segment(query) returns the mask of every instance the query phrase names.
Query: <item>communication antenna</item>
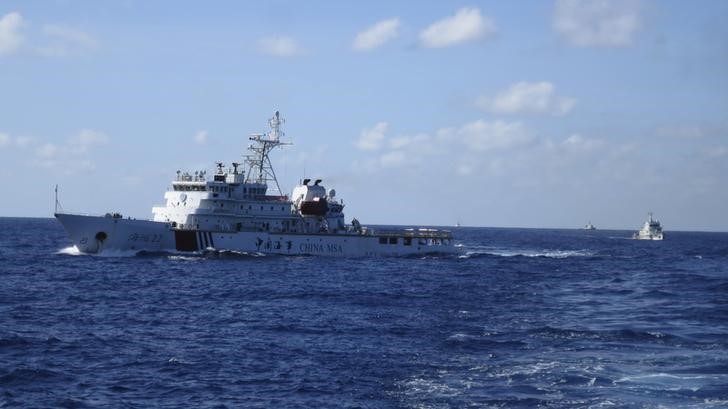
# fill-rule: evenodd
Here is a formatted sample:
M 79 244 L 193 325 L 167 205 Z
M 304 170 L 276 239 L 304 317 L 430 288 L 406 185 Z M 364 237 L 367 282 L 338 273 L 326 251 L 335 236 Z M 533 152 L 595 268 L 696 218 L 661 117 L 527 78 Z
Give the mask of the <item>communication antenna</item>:
M 246 183 L 252 183 L 267 184 L 269 181 L 274 183 L 279 195 L 283 195 L 279 185 L 269 157 L 270 152 L 275 148 L 287 145 L 293 145 L 289 142 L 281 142 L 280 139 L 284 134 L 280 127 L 285 121 L 280 117 L 280 113 L 276 111 L 274 117 L 268 120 L 271 130 L 270 132 L 266 134 L 252 134 L 249 138 L 253 143 L 247 148 L 251 153 L 245 156 L 245 163 L 248 167 L 246 178 Z
M 59 201 L 58 196 L 58 184 L 56 184 L 55 187 L 55 210 L 54 214 L 58 214 L 59 212 L 59 207 L 63 212 L 63 209 Z

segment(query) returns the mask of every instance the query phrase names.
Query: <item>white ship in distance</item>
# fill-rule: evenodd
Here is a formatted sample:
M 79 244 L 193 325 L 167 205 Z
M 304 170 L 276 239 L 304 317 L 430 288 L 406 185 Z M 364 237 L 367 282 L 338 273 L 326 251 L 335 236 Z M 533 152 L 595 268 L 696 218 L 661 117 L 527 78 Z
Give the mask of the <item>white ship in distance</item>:
M 217 162 L 217 169 L 210 179 L 205 171 L 187 172 L 178 171 L 170 189 L 164 194 L 165 204 L 152 208 L 153 220 L 124 219 L 119 213 L 108 213 L 102 217 L 59 212 L 57 200 L 55 216 L 67 231 L 73 244 L 83 253 L 99 253 L 107 251 L 189 252 L 230 251 L 247 253 L 343 256 L 398 256 L 434 253 L 452 253 L 456 251 L 451 231 L 426 228 L 392 229 L 375 229 L 364 226 L 355 219 L 347 223 L 343 212 L 344 204 L 333 189 L 327 191 L 321 180 L 304 179 L 294 188 L 290 197 L 282 194 L 269 156 L 272 150 L 291 143 L 281 141 L 283 120 L 278 111 L 269 121 L 270 133 L 250 135 L 251 143 L 242 163 L 233 161 L 228 168 L 223 162 Z
M 641 230 L 633 234 L 633 239 L 646 240 L 664 240 L 664 234 L 660 222 L 657 220 L 653 219 L 653 215 L 651 211 L 648 214 L 648 220 L 644 224 Z

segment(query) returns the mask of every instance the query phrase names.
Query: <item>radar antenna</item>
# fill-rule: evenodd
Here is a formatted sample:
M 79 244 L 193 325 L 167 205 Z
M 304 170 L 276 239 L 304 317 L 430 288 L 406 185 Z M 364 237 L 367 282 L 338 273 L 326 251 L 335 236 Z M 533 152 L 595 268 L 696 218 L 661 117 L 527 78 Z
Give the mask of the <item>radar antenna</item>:
M 280 130 L 280 127 L 285 121 L 280 115 L 279 111 L 276 111 L 274 117 L 269 119 L 269 126 L 271 127 L 270 138 L 276 141 L 281 140 L 279 139 L 286 134 Z
M 276 111 L 274 117 L 268 120 L 271 130 L 270 132 L 266 134 L 252 134 L 249 138 L 253 143 L 248 148 L 250 154 L 245 156 L 245 163 L 248 168 L 246 175 L 246 183 L 255 183 L 266 184 L 272 180 L 279 195 L 283 195 L 279 185 L 269 157 L 270 152 L 277 147 L 293 144 L 289 142 L 281 142 L 280 138 L 285 135 L 280 128 L 285 121 L 280 117 L 280 113 Z

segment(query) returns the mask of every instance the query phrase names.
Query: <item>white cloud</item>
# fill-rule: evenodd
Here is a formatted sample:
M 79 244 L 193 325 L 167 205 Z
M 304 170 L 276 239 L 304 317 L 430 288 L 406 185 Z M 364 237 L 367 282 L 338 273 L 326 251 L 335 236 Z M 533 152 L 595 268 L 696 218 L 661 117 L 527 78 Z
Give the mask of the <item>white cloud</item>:
M 63 57 L 80 54 L 97 48 L 97 41 L 87 33 L 71 27 L 54 24 L 45 25 L 39 33 L 31 32 L 31 38 L 38 38 L 32 43 L 26 42 L 22 30 L 26 24 L 21 15 L 16 12 L 5 14 L 0 20 L 0 56 L 9 55 L 25 50 L 32 54 L 49 57 Z
M 0 148 L 6 145 L 10 145 L 13 141 L 8 134 L 0 132 Z
M 381 165 L 387 167 L 395 167 L 400 166 L 404 164 L 407 158 L 406 154 L 401 151 L 391 151 L 393 152 L 388 152 L 381 155 L 380 160 Z
M 429 135 L 425 134 L 418 134 L 411 136 L 398 136 L 390 139 L 389 144 L 390 148 L 395 149 L 400 149 L 412 146 L 413 145 L 421 146 L 425 145 L 429 143 Z
M 59 154 L 60 150 L 57 146 L 51 143 L 45 143 L 36 148 L 35 153 L 39 158 L 47 159 L 51 159 L 55 157 Z
M 522 113 L 537 114 L 566 115 L 574 106 L 577 100 L 569 97 L 555 96 L 555 86 L 549 82 L 539 82 L 535 83 L 519 82 L 494 97 L 481 96 L 476 101 L 476 106 L 484 110 L 497 113 L 508 114 Z
M 379 122 L 373 127 L 362 131 L 358 140 L 355 144 L 356 147 L 361 150 L 368 151 L 378 150 L 383 144 L 385 137 L 384 133 L 385 133 L 389 125 L 385 122 Z
M 718 147 L 707 148 L 703 150 L 704 154 L 709 157 L 712 158 L 724 158 L 724 157 L 728 158 L 728 146 L 716 146 Z
M 690 139 L 695 139 L 703 137 L 705 134 L 704 130 L 698 126 L 679 126 L 663 126 L 656 129 L 656 133 L 658 136 L 671 138 Z
M 32 145 L 36 145 L 36 139 L 31 137 L 25 136 L 18 136 L 14 137 L 8 134 L 0 132 L 0 147 L 6 146 L 11 147 L 15 146 L 17 147 L 24 148 Z
M 476 8 L 466 8 L 459 9 L 454 16 L 447 17 L 432 24 L 420 33 L 420 44 L 425 47 L 430 48 L 441 48 L 460 44 L 471 41 L 482 39 L 495 33 L 497 29 L 494 23 L 490 18 L 481 16 L 480 10 Z
M 67 174 L 95 168 L 93 161 L 88 158 L 91 148 L 105 143 L 109 141 L 109 137 L 104 133 L 97 131 L 86 129 L 68 138 L 65 142 L 61 144 L 41 141 L 31 137 L 20 137 L 16 138 L 16 145 L 23 148 L 28 147 L 33 149 L 33 157 L 32 164 L 38 166 L 60 170 Z
M 84 129 L 77 134 L 71 137 L 69 141 L 72 145 L 81 146 L 88 146 L 102 144 L 108 142 L 109 139 L 107 135 L 101 132 L 96 131 L 87 129 Z
M 572 45 L 584 47 L 592 46 L 619 47 L 632 45 L 634 35 L 641 26 L 640 5 L 638 0 L 605 1 L 601 0 L 557 0 L 554 11 L 552 23 L 555 31 L 562 36 Z
M 80 30 L 70 27 L 58 25 L 45 25 L 42 30 L 43 35 L 49 40 L 48 44 L 38 47 L 37 52 L 44 56 L 61 57 L 80 54 L 97 48 L 97 41 L 86 33 Z
M 297 43 L 293 38 L 284 36 L 272 36 L 260 39 L 258 43 L 258 47 L 261 52 L 268 55 L 279 57 L 292 57 L 298 55 L 303 54 L 304 50 Z
M 353 48 L 358 51 L 366 51 L 374 49 L 397 37 L 400 25 L 400 21 L 397 17 L 391 19 L 383 20 L 368 28 L 364 31 L 357 34 L 353 44 Z
M 87 129 L 81 131 L 77 134 L 69 138 L 66 144 L 62 148 L 64 153 L 81 154 L 86 154 L 91 146 L 100 145 L 106 143 L 109 139 L 107 135 L 101 132 Z
M 509 148 L 529 142 L 532 138 L 527 129 L 519 122 L 507 122 L 499 120 L 491 122 L 481 120 L 477 120 L 466 124 L 458 128 L 450 128 L 440 129 L 437 134 L 438 138 L 442 140 L 458 141 L 470 148 L 479 151 L 485 151 Z
M 8 145 L 12 142 L 11 138 L 8 134 L 2 133 L 0 133 L 0 147 L 2 147 L 6 145 Z
M 205 130 L 199 130 L 194 136 L 194 141 L 196 144 L 203 145 L 207 143 L 208 137 L 208 132 Z
M 20 136 L 15 138 L 15 144 L 20 147 L 23 148 L 31 145 L 35 143 L 35 138 L 30 137 L 26 136 Z
M 563 141 L 560 145 L 568 150 L 580 152 L 590 152 L 595 151 L 605 146 L 605 144 L 603 141 L 596 139 L 589 139 L 585 138 L 579 134 L 573 134 Z
M 456 173 L 463 176 L 467 176 L 473 173 L 475 169 L 475 168 L 472 164 L 463 162 L 459 163 L 456 167 Z
M 330 150 L 329 146 L 324 144 L 325 145 L 319 145 L 308 151 L 300 151 L 294 156 L 289 158 L 289 164 L 294 166 L 303 167 L 305 172 L 305 167 L 307 163 L 324 163 L 330 156 Z M 203 168 L 208 165 L 203 163 L 201 168 Z
M 13 54 L 19 50 L 24 42 L 24 38 L 21 32 L 22 27 L 24 24 L 22 17 L 18 12 L 11 12 L 0 18 L 0 56 Z
M 385 138 L 387 124 L 382 122 L 369 129 L 365 129 L 355 146 L 364 151 L 373 151 L 380 150 L 380 154 L 373 159 L 369 154 L 363 167 L 359 161 L 354 163 L 355 167 L 374 171 L 380 167 L 400 167 L 406 164 L 413 170 L 429 163 L 451 163 L 458 174 L 467 174 L 474 172 L 481 160 L 479 156 L 486 152 L 508 149 L 529 143 L 533 139 L 530 131 L 519 122 L 493 121 L 476 120 L 458 127 L 442 128 L 436 131 L 433 136 L 423 133 Z

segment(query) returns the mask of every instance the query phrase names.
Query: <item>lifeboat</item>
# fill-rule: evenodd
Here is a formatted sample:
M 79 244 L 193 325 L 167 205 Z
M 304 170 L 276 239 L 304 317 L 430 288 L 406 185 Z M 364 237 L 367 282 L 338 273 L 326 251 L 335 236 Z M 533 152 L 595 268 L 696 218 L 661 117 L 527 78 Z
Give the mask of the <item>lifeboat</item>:
M 316 197 L 312 200 L 306 201 L 300 201 L 299 209 L 302 215 L 307 216 L 325 216 L 328 211 L 328 206 L 327 202 L 325 198 Z

